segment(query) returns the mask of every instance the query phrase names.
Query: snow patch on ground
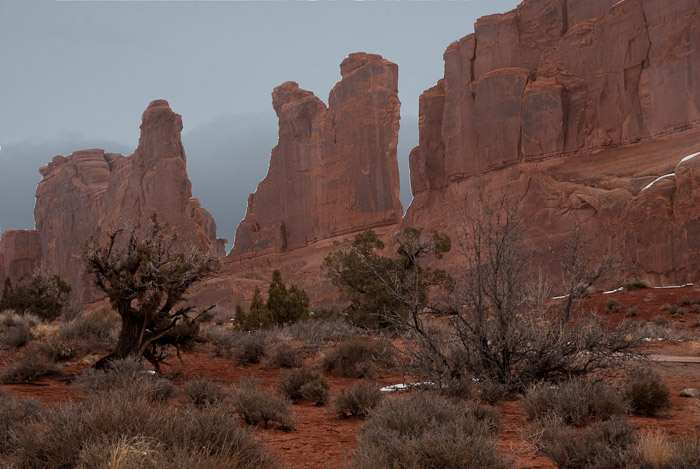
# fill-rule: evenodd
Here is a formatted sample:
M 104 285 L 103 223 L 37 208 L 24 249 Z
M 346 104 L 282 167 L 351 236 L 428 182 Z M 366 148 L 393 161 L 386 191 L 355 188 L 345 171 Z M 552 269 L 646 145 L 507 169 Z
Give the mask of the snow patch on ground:
M 671 173 L 657 178 L 642 189 L 640 192 L 642 192 L 648 189 L 652 186 L 657 182 L 665 178 L 671 177 L 675 177 L 675 173 Z
M 653 288 L 660 289 L 664 289 L 679 288 L 683 288 L 689 286 L 694 286 L 694 283 L 686 283 L 688 284 L 680 285 L 675 285 L 663 286 L 655 287 Z

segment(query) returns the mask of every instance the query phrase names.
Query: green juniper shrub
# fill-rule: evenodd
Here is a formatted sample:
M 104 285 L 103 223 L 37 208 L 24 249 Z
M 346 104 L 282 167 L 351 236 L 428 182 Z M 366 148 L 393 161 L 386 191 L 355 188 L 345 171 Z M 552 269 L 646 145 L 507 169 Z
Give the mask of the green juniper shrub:
M 451 469 L 470 467 L 491 469 L 512 467 L 511 463 L 498 453 L 492 437 L 497 430 L 497 424 L 493 419 L 496 412 L 486 412 L 478 405 L 461 402 L 454 403 L 434 393 L 422 392 L 411 392 L 403 399 L 384 399 L 381 405 L 371 411 L 358 436 L 358 448 L 353 456 L 351 466 L 355 468 L 393 468 L 398 467 L 414 469 L 432 467 Z
M 0 300 L 0 311 L 11 309 L 20 314 L 31 313 L 45 321 L 51 321 L 57 319 L 62 313 L 68 304 L 71 287 L 57 275 L 51 275 L 46 271 L 39 269 L 33 273 L 22 277 L 18 282 L 17 286 L 13 287 L 9 277 L 5 279 L 3 294 Z
M 383 397 L 379 387 L 375 384 L 365 380 L 359 380 L 351 386 L 343 388 L 336 395 L 333 400 L 333 409 L 335 413 L 342 417 L 346 417 L 359 416 L 364 417 L 368 415 L 369 411 L 378 405 Z
M 289 431 L 295 428 L 295 422 L 292 413 L 291 402 L 285 398 L 268 391 L 262 389 L 260 381 L 254 378 L 249 378 L 242 381 L 235 389 L 233 399 L 233 404 L 236 411 L 245 421 L 248 425 L 258 425 L 262 424 L 267 429 L 270 423 L 276 422 L 280 430 Z
M 392 347 L 386 341 L 365 336 L 357 336 L 346 339 L 325 354 L 322 364 L 324 370 L 336 376 L 356 378 L 375 378 L 382 372 L 390 368 L 394 363 Z
M 278 378 L 278 390 L 285 396 L 295 403 L 302 400 L 307 400 L 313 402 L 317 405 L 323 405 L 328 401 L 330 385 L 325 377 L 316 370 L 310 368 L 300 367 L 281 371 Z
M 670 393 L 668 386 L 664 383 L 659 373 L 652 369 L 648 368 L 640 368 L 632 370 L 622 382 L 622 388 L 634 414 L 648 416 L 656 416 L 669 410 L 671 406 Z

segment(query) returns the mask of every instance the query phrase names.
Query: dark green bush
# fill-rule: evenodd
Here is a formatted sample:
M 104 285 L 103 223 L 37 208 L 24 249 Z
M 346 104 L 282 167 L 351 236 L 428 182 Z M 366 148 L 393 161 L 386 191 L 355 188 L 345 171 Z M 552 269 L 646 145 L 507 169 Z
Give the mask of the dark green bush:
M 496 451 L 495 442 L 491 438 L 498 424 L 493 420 L 497 412 L 484 410 L 481 405 L 453 403 L 435 394 L 421 392 L 408 394 L 405 399 L 385 399 L 382 404 L 371 412 L 358 437 L 358 449 L 352 460 L 352 467 L 359 468 L 471 468 L 504 468 L 511 467 L 510 463 Z
M 0 311 L 7 310 L 13 310 L 20 314 L 31 313 L 46 321 L 52 321 L 59 317 L 68 303 L 71 287 L 57 275 L 51 275 L 42 270 L 38 270 L 32 274 L 23 276 L 19 281 L 16 287 L 13 287 L 9 277 L 5 279 L 3 294 L 0 300 Z
M 361 416 L 363 417 L 368 415 L 369 411 L 378 405 L 383 397 L 379 387 L 375 384 L 367 381 L 361 380 L 349 387 L 344 388 L 340 390 L 333 400 L 333 409 L 335 413 L 342 417 Z
M 318 405 L 327 403 L 330 386 L 325 377 L 315 370 L 304 367 L 291 369 L 281 371 L 278 380 L 278 388 L 281 393 L 293 402 L 304 400 L 312 401 Z
M 644 369 L 637 369 L 630 372 L 622 384 L 623 391 L 631 407 L 633 413 L 638 415 L 655 416 L 669 410 L 671 406 L 670 393 L 668 386 L 663 381 L 660 375 L 654 370 L 648 368 Z
M 629 409 L 622 395 L 614 388 L 608 384 L 592 380 L 576 379 L 554 385 L 550 383 L 541 383 L 528 389 L 521 401 L 524 409 L 529 418 L 541 418 L 553 414 L 560 418 L 565 423 L 571 425 L 583 425 L 592 420 L 605 420 L 617 415 L 625 414 Z
M 393 364 L 393 351 L 386 341 L 369 337 L 358 336 L 348 338 L 326 353 L 322 361 L 324 370 L 336 376 L 356 378 L 375 378 L 382 372 L 390 368 Z

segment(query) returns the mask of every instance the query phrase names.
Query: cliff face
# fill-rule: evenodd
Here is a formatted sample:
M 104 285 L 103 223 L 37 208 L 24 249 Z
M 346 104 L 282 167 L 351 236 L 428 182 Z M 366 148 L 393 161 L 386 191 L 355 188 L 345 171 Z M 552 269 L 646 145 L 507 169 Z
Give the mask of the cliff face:
M 39 238 L 39 233 L 35 230 L 11 230 L 3 232 L 0 242 L 0 280 L 4 281 L 5 278 L 9 278 L 14 284 L 23 276 L 30 273 L 41 264 L 41 254 Z
M 173 112 L 166 101 L 160 100 L 151 103 L 143 114 L 139 144 L 133 155 L 127 157 L 98 150 L 77 151 L 67 157 L 58 156 L 40 170 L 42 177 L 36 191 L 35 220 L 44 261 L 72 285 L 79 299 L 87 300 L 95 295 L 90 281 L 84 277 L 80 255 L 83 244 L 91 236 L 99 236 L 110 230 L 146 223 L 153 212 L 177 230 L 179 246 L 212 250 L 223 256 L 224 240 L 216 240 L 216 227 L 212 217 L 191 194 L 191 184 L 187 176 L 185 155 L 180 138 L 182 127 L 181 116 Z
M 579 220 L 585 231 L 605 241 L 598 243 L 599 250 L 616 250 L 633 271 L 657 282 L 694 280 L 700 272 L 697 262 L 700 214 L 695 207 L 700 196 L 695 178 L 698 162 L 694 159 L 678 164 L 683 157 L 700 150 L 696 129 L 700 122 L 700 0 L 525 0 L 515 11 L 478 20 L 474 33 L 449 46 L 444 55 L 444 78 L 420 97 L 420 143 L 410 154 L 411 182 L 414 198 L 403 225 L 439 226 L 456 236 L 454 215 L 506 188 L 521 209 L 528 228 L 526 241 L 539 249 L 546 263 L 548 247 L 561 244 Z M 675 173 L 645 190 L 641 190 L 658 176 Z
M 279 119 L 279 143 L 272 151 L 268 174 L 249 198 L 246 217 L 238 227 L 234 247 L 228 258 L 236 259 L 286 251 L 306 246 L 319 240 L 368 228 L 398 223 L 403 213 L 399 197 L 399 181 L 397 155 L 400 104 L 397 95 L 398 67 L 377 55 L 357 53 L 345 58 L 340 67 L 342 79 L 330 92 L 328 107 L 310 92 L 301 89 L 293 82 L 283 83 L 272 92 L 273 105 Z

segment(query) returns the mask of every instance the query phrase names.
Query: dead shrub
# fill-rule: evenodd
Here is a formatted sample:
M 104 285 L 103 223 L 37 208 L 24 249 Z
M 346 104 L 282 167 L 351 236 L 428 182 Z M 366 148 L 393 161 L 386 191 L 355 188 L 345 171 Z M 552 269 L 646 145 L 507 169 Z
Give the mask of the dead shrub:
M 617 415 L 626 414 L 629 409 L 622 395 L 610 385 L 602 382 L 583 379 L 577 379 L 557 384 L 541 383 L 530 387 L 521 400 L 524 410 L 530 419 L 540 418 L 553 414 L 560 418 L 564 423 L 571 425 L 583 425 L 592 420 L 605 420 Z
M 129 438 L 122 436 L 117 438 L 106 438 L 88 442 L 81 450 L 79 454 L 76 469 L 106 468 L 113 469 L 158 469 L 162 467 L 165 461 L 162 452 L 162 446 L 155 440 L 141 436 L 137 436 Z
M 286 343 L 281 343 L 275 347 L 272 354 L 268 359 L 266 366 L 269 368 L 297 368 L 302 366 L 303 364 L 299 348 Z
M 278 389 L 280 393 L 288 398 L 293 402 L 304 400 L 312 401 L 318 405 L 322 405 L 326 403 L 328 399 L 330 386 L 326 378 L 317 371 L 309 368 L 302 367 L 286 370 L 282 370 L 278 378 Z
M 37 353 L 28 353 L 7 367 L 0 376 L 0 381 L 5 384 L 22 383 L 27 383 L 34 382 L 41 378 L 60 375 L 60 370 L 54 362 L 37 350 Z
M 0 455 L 7 455 L 15 450 L 18 442 L 17 430 L 37 418 L 41 410 L 41 406 L 39 402 L 33 399 L 19 399 L 0 389 Z
M 99 370 L 92 368 L 83 372 L 74 379 L 72 385 L 77 387 L 85 396 L 98 395 L 103 395 L 115 392 L 121 392 L 145 398 L 152 402 L 163 402 L 168 400 L 177 393 L 177 388 L 167 379 L 157 376 L 154 372 L 145 369 L 143 363 L 134 357 L 111 361 L 105 370 Z
M 362 337 L 358 336 L 346 339 L 335 347 L 326 353 L 322 361 L 322 368 L 335 376 L 355 378 L 375 378 L 382 372 L 390 368 L 393 364 L 393 352 L 389 345 L 386 341 L 369 337 Z
M 213 356 L 220 358 L 230 358 L 232 355 L 232 349 L 238 334 L 230 327 L 212 326 L 214 327 L 207 327 L 204 332 L 204 337 L 213 345 Z
M 266 355 L 266 347 L 270 337 L 267 331 L 262 330 L 260 331 L 242 333 L 238 333 L 235 338 L 233 354 L 237 361 L 240 365 L 253 364 L 259 363 Z
M 337 395 L 333 398 L 333 409 L 335 413 L 342 417 L 346 417 L 359 416 L 364 417 L 368 415 L 369 411 L 378 405 L 382 399 L 382 393 L 376 384 L 363 380 L 361 380 L 349 387 L 341 389 Z
M 332 317 L 328 318 L 309 319 L 301 321 L 285 326 L 282 330 L 284 335 L 303 342 L 310 345 L 320 345 L 335 340 L 341 340 L 357 334 L 356 328 L 340 317 Z
M 551 416 L 538 422 L 530 432 L 533 437 L 531 441 L 538 449 L 539 453 L 548 457 L 559 467 L 570 469 L 608 468 L 612 469 L 626 467 L 626 463 L 637 440 L 632 426 L 627 422 L 616 417 L 603 421 L 596 422 L 578 432 L 573 427 L 567 426 L 559 417 Z
M 222 402 L 226 396 L 224 389 L 219 385 L 207 379 L 199 379 L 188 381 L 184 386 L 184 391 L 190 398 L 195 407 L 201 408 L 213 405 Z
M 506 468 L 512 465 L 496 451 L 494 442 L 490 437 L 494 432 L 493 426 L 478 413 L 481 407 L 453 403 L 438 395 L 424 392 L 408 393 L 405 399 L 385 399 L 382 404 L 372 411 L 360 431 L 358 438 L 358 449 L 353 457 L 351 466 L 357 468 L 393 468 L 398 467 L 415 469 L 429 467 L 452 468 L 476 467 L 481 468 Z
M 5 349 L 16 349 L 28 343 L 32 340 L 32 330 L 39 326 L 41 322 L 39 318 L 30 313 L 26 313 L 23 315 L 18 314 L 11 310 L 5 310 L 0 315 L 0 350 Z
M 622 388 L 634 414 L 648 416 L 656 416 L 669 410 L 671 406 L 670 393 L 668 386 L 663 381 L 661 377 L 656 371 L 649 368 L 632 370 L 622 383 Z
M 248 425 L 257 425 L 262 424 L 266 429 L 271 422 L 276 422 L 281 430 L 290 431 L 295 427 L 295 422 L 292 415 L 291 403 L 287 399 L 262 389 L 261 384 L 258 380 L 251 378 L 242 382 L 235 390 L 233 400 L 233 404 L 236 411 L 245 421 Z

